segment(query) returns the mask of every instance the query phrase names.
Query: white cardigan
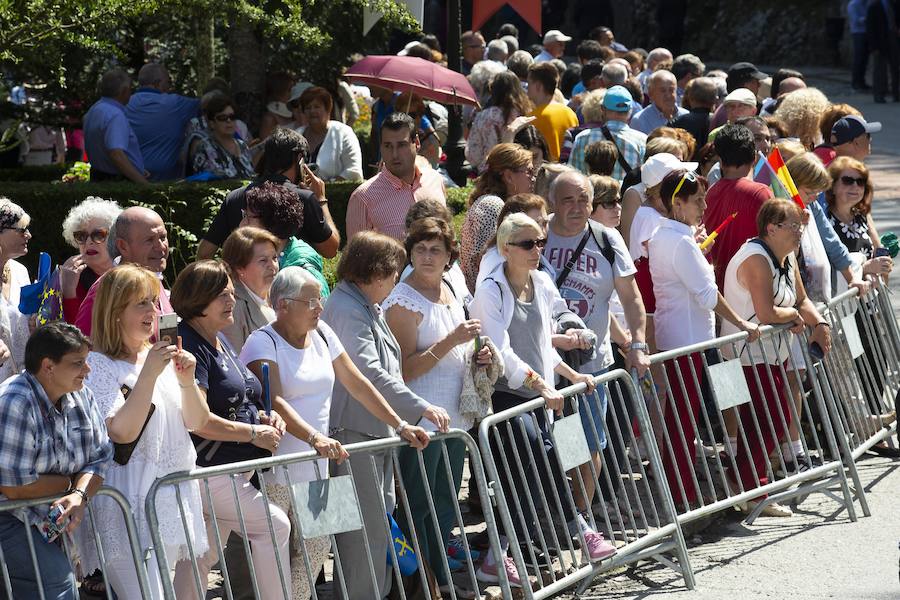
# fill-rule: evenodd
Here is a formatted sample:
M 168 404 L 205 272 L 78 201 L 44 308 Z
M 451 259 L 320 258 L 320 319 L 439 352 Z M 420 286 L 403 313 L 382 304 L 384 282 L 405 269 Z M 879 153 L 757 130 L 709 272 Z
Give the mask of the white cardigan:
M 505 261 L 497 264 L 477 287 L 470 308 L 471 318 L 480 319 L 483 334 L 491 339 L 502 355 L 505 367 L 505 376 L 510 388 L 516 389 L 522 386 L 530 368 L 526 363 L 517 356 L 511 347 L 507 330 L 512 320 L 515 298 L 503 269 Z M 551 334 L 554 326 L 553 313 L 559 302 L 564 302 L 550 277 L 541 271 L 533 270 L 531 274 L 534 288 L 534 298 L 545 324 L 539 335 L 545 370 L 539 375 L 551 386 L 554 380 L 554 369 L 561 361 L 559 354 L 553 349 Z
M 326 135 L 321 145 L 315 162 L 319 168 L 316 175 L 326 181 L 337 178 L 359 181 L 363 180 L 362 161 L 362 155 L 358 139 L 352 128 L 338 121 L 332 120 L 328 122 Z M 295 130 L 303 134 L 306 127 L 299 127 Z

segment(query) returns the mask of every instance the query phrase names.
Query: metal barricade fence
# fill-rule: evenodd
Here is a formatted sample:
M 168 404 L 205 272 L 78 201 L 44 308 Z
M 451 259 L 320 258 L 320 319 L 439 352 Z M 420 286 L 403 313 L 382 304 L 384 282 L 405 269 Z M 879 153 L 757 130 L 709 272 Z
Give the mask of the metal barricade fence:
M 479 431 L 479 441 L 498 516 L 526 598 L 546 598 L 578 583 L 582 592 L 598 573 L 651 557 L 681 573 L 687 587 L 693 589 L 694 581 L 684 540 L 667 487 L 661 478 L 650 479 L 649 471 L 660 473 L 660 457 L 652 436 L 649 416 L 628 372 L 617 370 L 596 377 L 597 391 L 586 395 L 584 383 L 563 390 L 568 416 L 550 421 L 543 398 L 523 402 L 483 419 Z M 618 547 L 612 557 L 590 559 L 585 530 L 579 527 L 584 523 Z M 621 412 L 633 413 L 642 432 L 650 432 L 642 449 L 648 464 L 636 456 L 638 448 L 635 432 Z M 592 489 L 600 484 L 592 507 L 586 484 Z M 602 418 L 604 399 L 609 399 L 609 416 Z M 601 452 L 604 438 L 612 452 Z M 587 516 L 581 524 L 578 515 Z M 674 553 L 675 562 L 666 556 Z
M 746 333 L 738 333 L 651 356 L 651 368 L 644 380 L 645 397 L 650 412 L 661 425 L 655 432 L 663 463 L 664 476 L 675 502 L 679 522 L 683 524 L 734 506 L 748 513 L 748 524 L 777 501 L 804 498 L 813 492 L 824 492 L 845 507 L 852 521 L 856 515 L 837 440 L 829 419 L 835 409 L 820 387 L 820 366 L 810 355 L 807 335 L 794 335 L 783 327 L 761 327 L 761 339 L 749 344 Z M 829 490 L 835 486 L 840 487 L 840 497 Z M 852 459 L 847 467 L 856 473 Z
M 59 564 L 51 564 L 45 559 L 43 565 L 38 558 L 39 544 L 59 544 L 76 578 L 89 575 L 81 569 L 80 545 L 75 542 L 71 534 L 62 533 L 55 542 L 47 542 L 34 532 L 34 526 L 21 521 L 11 527 L 21 527 L 28 557 L 27 566 L 19 559 L 15 561 L 19 568 L 16 572 L 10 573 L 8 561 L 12 553 L 22 553 L 23 547 L 12 548 L 0 542 L 0 571 L 2 578 L 0 597 L 15 600 L 23 598 L 38 598 L 42 600 L 56 595 L 48 596 L 42 575 L 42 570 L 59 568 Z M 108 556 L 100 537 L 96 534 L 94 503 L 99 500 L 112 503 L 120 509 L 125 527 L 121 535 L 126 536 L 128 549 L 134 566 L 134 573 L 142 598 L 150 598 L 150 587 L 145 563 L 130 505 L 125 497 L 116 489 L 105 487 L 100 489 L 87 505 L 86 516 L 75 533 L 84 536 L 89 536 L 92 543 L 91 550 L 97 552 L 96 560 L 102 568 Z M 48 506 L 65 494 L 51 497 L 23 500 L 8 500 L 0 502 L 0 515 L 6 515 L 15 511 L 27 511 L 30 507 Z M 13 587 L 16 579 L 29 578 L 33 575 L 37 582 L 37 596 Z M 112 589 L 104 573 L 103 577 L 106 590 L 106 598 L 113 600 Z
M 874 446 L 888 440 L 896 433 L 895 398 L 900 388 L 900 336 L 886 286 L 878 282 L 872 292 L 862 297 L 857 297 L 856 290 L 850 290 L 832 299 L 827 305 L 826 313 L 831 322 L 833 334 L 833 350 L 826 359 L 826 392 L 834 396 L 836 411 L 835 426 L 847 440 L 852 453 L 852 462 Z
M 405 599 L 414 592 L 428 598 L 438 593 L 445 599 L 481 597 L 475 565 L 478 553 L 471 547 L 468 536 L 482 525 L 466 521 L 454 490 L 458 489 L 465 454 L 469 454 L 470 486 L 476 485 L 483 499 L 489 494 L 477 445 L 466 432 L 455 430 L 434 436 L 425 451 L 415 451 L 399 438 L 380 439 L 344 445 L 351 455 L 336 474 L 333 462 L 331 478 L 325 475 L 322 458 L 313 451 L 175 473 L 156 481 L 147 496 L 146 508 L 166 600 L 206 596 L 209 569 L 219 561 L 222 596 L 231 600 L 238 589 L 257 598 L 290 600 L 299 588 L 316 600 L 319 596 L 315 583 L 321 569 L 332 570 L 333 598 L 382 598 L 390 585 L 393 598 Z M 203 502 L 210 554 L 184 561 L 173 572 L 160 534 L 158 500 L 167 488 L 180 497 L 180 483 L 198 484 Z M 249 573 L 247 579 L 233 576 L 225 551 L 228 530 L 240 536 Z M 499 554 L 499 538 L 491 511 L 486 510 L 484 524 L 489 547 Z M 452 565 L 447 553 L 448 537 L 457 535 L 459 550 Z M 179 517 L 186 532 L 188 518 L 179 497 Z M 251 476 L 259 477 L 259 489 L 247 494 Z M 500 576 L 503 598 L 511 597 L 510 585 Z M 385 489 L 382 482 L 396 473 L 395 483 Z M 334 559 L 325 562 L 330 548 Z

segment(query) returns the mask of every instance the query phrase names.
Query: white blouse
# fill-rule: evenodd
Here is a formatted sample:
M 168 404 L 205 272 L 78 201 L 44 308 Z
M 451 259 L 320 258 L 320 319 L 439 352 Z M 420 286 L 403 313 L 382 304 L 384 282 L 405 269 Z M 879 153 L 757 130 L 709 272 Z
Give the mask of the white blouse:
M 677 221 L 665 218 L 649 243 L 649 266 L 656 298 L 656 311 L 654 317 L 656 344 L 659 350 L 669 350 L 696 343 L 708 341 L 715 337 L 715 323 L 713 312 L 719 298 L 712 265 L 705 259 L 697 244 L 691 227 Z
M 363 181 L 362 156 L 358 138 L 352 128 L 338 121 L 329 121 L 325 137 L 319 149 L 315 162 L 319 168 L 316 175 L 326 181 L 339 178 L 344 180 Z M 303 134 L 306 127 L 300 127 L 295 130 Z

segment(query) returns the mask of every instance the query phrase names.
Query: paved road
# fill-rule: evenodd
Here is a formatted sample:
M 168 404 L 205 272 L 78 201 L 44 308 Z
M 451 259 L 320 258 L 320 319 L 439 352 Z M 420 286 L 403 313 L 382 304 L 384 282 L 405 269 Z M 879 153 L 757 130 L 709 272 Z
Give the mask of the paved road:
M 821 495 L 810 497 L 790 519 L 759 518 L 752 526 L 745 526 L 737 513 L 722 515 L 714 525 L 688 540 L 691 560 L 696 576 L 696 590 L 688 591 L 672 571 L 648 564 L 597 582 L 582 598 L 676 600 L 745 600 L 766 599 L 793 600 L 846 599 L 875 600 L 900 598 L 898 575 L 898 541 L 900 537 L 900 463 L 874 457 L 864 459 L 858 464 L 873 515 L 853 523 L 836 503 Z M 868 161 L 876 190 L 874 216 L 881 232 L 892 231 L 900 233 L 900 104 L 873 104 L 871 97 L 850 92 L 847 72 L 822 69 L 803 69 L 812 83 L 821 89 L 834 101 L 847 102 L 859 108 L 868 120 L 883 122 L 884 131 L 873 136 L 873 154 Z M 895 310 L 900 314 L 900 276 L 893 279 Z

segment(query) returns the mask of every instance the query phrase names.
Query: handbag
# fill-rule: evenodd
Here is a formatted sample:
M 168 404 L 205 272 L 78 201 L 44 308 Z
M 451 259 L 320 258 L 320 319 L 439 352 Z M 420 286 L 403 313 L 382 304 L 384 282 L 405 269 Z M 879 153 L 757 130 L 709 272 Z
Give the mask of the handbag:
M 136 446 L 144 432 L 156 408 L 155 404 L 151 402 L 147 416 L 141 429 L 137 436 L 133 441 L 126 443 L 118 443 L 114 442 L 114 454 L 113 458 L 115 462 L 121 465 L 126 465 L 129 461 L 133 453 Z M 126 401 L 132 389 L 128 386 L 123 384 L 120 389 Z

